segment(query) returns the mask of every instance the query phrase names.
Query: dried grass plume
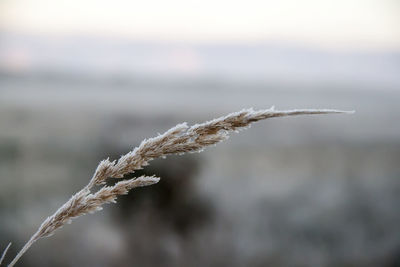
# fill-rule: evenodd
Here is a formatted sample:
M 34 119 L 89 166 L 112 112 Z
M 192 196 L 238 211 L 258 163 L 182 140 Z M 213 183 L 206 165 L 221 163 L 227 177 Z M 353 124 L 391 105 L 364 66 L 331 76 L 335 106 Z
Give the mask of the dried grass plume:
M 120 181 L 112 186 L 105 186 L 106 180 L 111 179 L 122 179 L 125 175 L 141 169 L 148 164 L 151 160 L 173 154 L 181 154 L 202 151 L 205 147 L 216 144 L 227 139 L 230 133 L 248 127 L 251 123 L 270 118 L 287 116 L 321 114 L 342 113 L 348 113 L 350 112 L 327 109 L 307 109 L 283 111 L 279 111 L 272 109 L 254 111 L 253 109 L 246 109 L 203 123 L 194 125 L 190 127 L 185 123 L 179 124 L 162 134 L 156 137 L 144 140 L 141 144 L 132 151 L 122 156 L 118 160 L 110 161 L 108 158 L 100 162 L 93 176 L 87 185 L 73 196 L 52 215 L 45 220 L 40 226 L 37 231 L 24 246 L 8 266 L 13 266 L 29 248 L 32 244 L 41 238 L 47 237 L 53 234 L 58 229 L 70 222 L 74 218 L 103 209 L 102 205 L 108 203 L 115 203 L 116 198 L 120 195 L 126 194 L 133 188 L 151 185 L 158 182 L 159 178 L 152 176 L 144 176 Z M 94 186 L 99 186 L 103 186 L 96 192 L 91 192 Z M 4 252 L 0 262 L 1 263 L 9 245 Z

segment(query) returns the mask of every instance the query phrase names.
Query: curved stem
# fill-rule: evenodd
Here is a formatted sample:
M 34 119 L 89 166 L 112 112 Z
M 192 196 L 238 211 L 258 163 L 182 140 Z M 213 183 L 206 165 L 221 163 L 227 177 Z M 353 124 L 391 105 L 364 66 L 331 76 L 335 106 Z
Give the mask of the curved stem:
M 15 265 L 16 263 L 22 256 L 32 245 L 35 242 L 39 239 L 38 234 L 40 232 L 36 232 L 31 238 L 18 253 L 12 261 L 8 266 L 9 267 L 11 267 Z
M 11 245 L 11 242 L 10 242 L 3 252 L 0 259 L 0 266 L 2 262 L 3 261 L 8 250 Z

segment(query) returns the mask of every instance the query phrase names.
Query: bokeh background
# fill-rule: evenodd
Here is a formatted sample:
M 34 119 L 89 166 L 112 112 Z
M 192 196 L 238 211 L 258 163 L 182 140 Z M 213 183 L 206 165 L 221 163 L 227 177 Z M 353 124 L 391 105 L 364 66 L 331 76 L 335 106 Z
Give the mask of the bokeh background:
M 0 7 L 0 251 L 12 240 L 6 263 L 11 259 L 45 218 L 88 182 L 99 161 L 109 156 L 114 159 L 127 152 L 145 138 L 154 136 L 181 122 L 196 123 L 248 107 L 285 109 L 302 108 L 331 108 L 355 110 L 357 114 L 284 118 L 265 121 L 202 153 L 157 160 L 138 174 L 155 174 L 163 178 L 158 185 L 135 190 L 101 212 L 79 218 L 49 238 L 38 241 L 24 256 L 17 266 L 389 266 L 400 266 L 400 5 L 397 0 L 210 1 L 176 0 L 120 1 L 68 0 L 2 0 Z

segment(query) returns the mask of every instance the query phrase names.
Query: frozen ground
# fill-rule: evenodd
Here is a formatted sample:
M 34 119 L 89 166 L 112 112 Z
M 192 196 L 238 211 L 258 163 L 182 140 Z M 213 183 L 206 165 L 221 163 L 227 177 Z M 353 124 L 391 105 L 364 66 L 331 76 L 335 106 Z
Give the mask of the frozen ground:
M 353 115 L 339 115 L 276 119 L 259 123 L 223 143 L 200 154 L 155 161 L 148 172 L 160 174 L 163 179 L 160 186 L 130 193 L 119 205 L 111 205 L 103 212 L 82 218 L 64 228 L 51 238 L 38 242 L 20 263 L 24 266 L 130 266 L 136 262 L 139 266 L 226 266 L 398 266 L 400 262 L 400 216 L 398 209 L 400 202 L 400 106 L 400 91 L 384 90 L 372 85 L 361 88 L 355 84 L 308 84 L 231 82 L 213 79 L 160 80 L 58 76 L 19 76 L 2 74 L 0 81 L 0 192 L 0 244 L 14 241 L 12 256 L 42 220 L 87 182 L 98 161 L 107 156 L 114 158 L 130 149 L 143 139 L 164 131 L 182 121 L 196 123 L 246 107 L 267 108 L 273 105 L 278 109 L 305 108 L 334 108 L 358 111 Z

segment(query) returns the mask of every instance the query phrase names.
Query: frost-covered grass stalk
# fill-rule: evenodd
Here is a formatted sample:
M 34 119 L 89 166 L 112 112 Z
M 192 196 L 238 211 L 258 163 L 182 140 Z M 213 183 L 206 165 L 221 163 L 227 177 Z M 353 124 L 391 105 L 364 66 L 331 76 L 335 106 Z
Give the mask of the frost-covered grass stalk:
M 6 254 L 8 250 L 11 245 L 11 244 L 10 242 L 4 250 L 1 257 L 0 258 L 0 266 L 2 262 L 3 261 Z
M 309 109 L 282 111 L 279 111 L 272 109 L 255 111 L 252 109 L 247 109 L 224 116 L 201 124 L 197 124 L 190 127 L 185 123 L 179 124 L 159 136 L 142 141 L 141 144 L 132 151 L 122 156 L 116 161 L 110 161 L 108 158 L 100 162 L 93 176 L 87 185 L 73 196 L 52 215 L 43 222 L 37 231 L 24 246 L 8 266 L 13 266 L 30 247 L 36 241 L 41 238 L 51 236 L 55 231 L 71 221 L 74 218 L 103 209 L 102 205 L 108 203 L 115 203 L 117 196 L 126 194 L 133 188 L 151 185 L 158 182 L 159 178 L 152 176 L 143 176 L 126 180 L 119 181 L 114 186 L 105 186 L 106 179 L 119 179 L 147 165 L 149 161 L 172 154 L 183 154 L 189 152 L 201 152 L 205 147 L 216 144 L 227 139 L 230 132 L 239 130 L 247 127 L 252 123 L 257 121 L 275 117 L 318 114 L 343 113 L 349 113 L 344 111 L 325 109 L 318 110 L 314 109 Z M 96 192 L 91 192 L 93 186 L 104 185 Z

